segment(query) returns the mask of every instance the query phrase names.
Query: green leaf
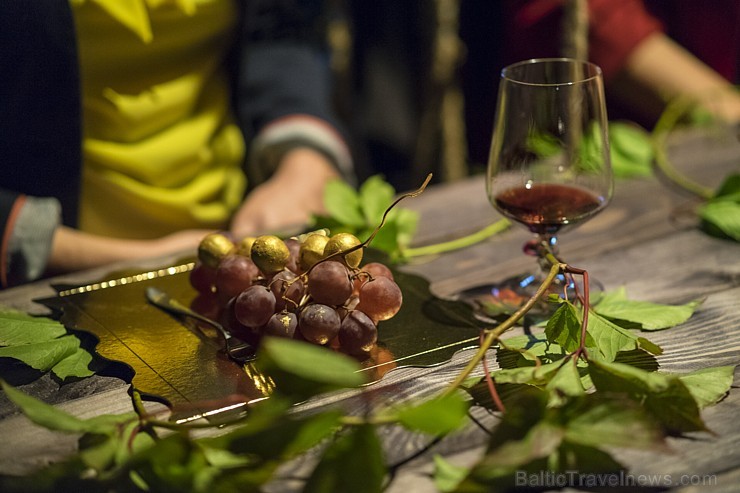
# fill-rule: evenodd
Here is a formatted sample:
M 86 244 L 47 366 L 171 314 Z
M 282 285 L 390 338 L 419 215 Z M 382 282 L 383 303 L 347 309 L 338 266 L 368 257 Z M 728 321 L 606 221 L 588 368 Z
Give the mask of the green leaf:
M 10 400 L 22 410 L 23 414 L 36 424 L 51 430 L 69 433 L 85 433 L 108 434 L 115 430 L 123 423 L 134 421 L 138 422 L 138 417 L 134 412 L 118 415 L 102 415 L 87 419 L 80 419 L 60 409 L 28 395 L 4 382 L 0 381 L 3 390 Z
M 62 380 L 64 380 L 70 377 L 85 377 L 93 375 L 93 371 L 89 369 L 89 366 L 92 361 L 92 355 L 87 351 L 78 347 L 75 352 L 65 357 L 52 367 L 51 370 L 56 376 Z
M 65 327 L 60 323 L 45 317 L 36 317 L 20 312 L 0 307 L 0 347 L 0 357 L 6 357 L 16 359 L 37 370 L 44 371 L 51 371 L 62 380 L 72 377 L 86 377 L 95 373 L 88 368 L 93 357 L 86 351 L 80 348 L 80 341 L 73 335 L 68 335 Z
M 156 445 L 135 455 L 128 465 L 147 486 L 149 491 L 196 491 L 195 484 L 203 485 L 203 473 L 212 478 L 206 457 L 201 447 L 196 446 L 184 433 L 175 433 L 157 441 Z
M 543 386 L 547 384 L 558 371 L 560 363 L 559 361 L 553 362 L 537 366 L 536 365 L 523 367 L 497 370 L 492 375 L 496 383 L 526 384 L 536 386 Z
M 593 398 L 586 401 L 590 405 L 577 407 L 576 412 L 572 412 L 566 428 L 565 439 L 570 442 L 597 448 L 612 447 L 644 449 L 651 450 L 664 449 L 663 434 L 655 421 L 651 419 L 639 408 L 629 401 L 622 399 L 610 400 Z
M 584 395 L 585 391 L 579 371 L 577 361 L 571 359 L 564 363 L 552 377 L 545 387 L 551 394 L 549 404 L 552 406 L 561 406 L 567 401 L 566 395 L 571 397 Z
M 703 369 L 679 376 L 680 381 L 684 384 L 695 400 L 700 409 L 713 405 L 720 401 L 729 391 L 734 379 L 734 366 L 723 366 Z
M 444 493 L 455 491 L 455 489 L 470 471 L 469 467 L 456 466 L 437 454 L 433 457 L 435 467 L 434 472 L 434 483 L 438 490 Z
M 683 305 L 667 305 L 641 301 L 627 300 L 626 289 L 622 287 L 615 291 L 604 293 L 594 308 L 595 313 L 612 320 L 631 322 L 637 324 L 638 328 L 649 331 L 666 329 L 683 323 L 691 317 L 696 309 L 702 302 L 702 300 L 695 300 Z
M 29 344 L 52 340 L 64 335 L 67 331 L 63 325 L 51 319 L 40 317 L 34 317 L 21 312 L 0 308 L 0 346 L 11 346 Z
M 708 233 L 715 236 L 732 239 L 736 241 L 740 241 L 740 174 L 734 173 L 726 177 L 714 195 L 714 196 L 698 209 L 698 213 L 702 220 L 702 228 Z
M 125 464 L 131 457 L 134 452 L 144 450 L 154 445 L 154 440 L 151 436 L 141 433 L 139 420 L 128 417 L 125 421 L 109 425 L 105 433 L 86 434 L 79 440 L 80 457 L 85 465 L 99 471 L 104 471 Z
M 497 359 L 501 368 L 509 368 L 521 366 L 525 366 L 525 361 L 535 361 L 538 359 L 549 361 L 553 361 L 561 358 L 567 354 L 561 346 L 550 342 L 544 334 L 534 334 L 532 335 L 524 335 L 507 338 L 501 341 L 503 349 L 497 350 Z
M 356 227 L 360 227 L 364 225 L 365 221 L 361 211 L 359 197 L 355 190 L 345 182 L 341 180 L 332 180 L 326 184 L 324 195 L 324 205 L 329 215 L 334 219 L 343 224 Z
M 580 347 L 581 331 L 581 319 L 575 307 L 569 302 L 564 302 L 560 306 L 547 322 L 545 333 L 549 341 L 558 344 L 568 352 L 576 351 Z M 591 334 L 586 332 L 586 347 L 595 347 L 595 342 Z
M 536 459 L 547 457 L 561 445 L 565 436 L 564 428 L 545 421 L 541 421 L 533 426 L 521 440 L 511 440 L 503 443 L 486 454 L 484 458 L 476 469 L 476 476 L 494 478 L 500 475 L 503 471 L 512 472 L 531 462 Z
M 419 213 L 410 209 L 404 208 L 396 208 L 394 210 L 393 223 L 395 224 L 397 232 L 397 241 L 400 246 L 408 246 L 412 241 L 417 229 L 419 218 Z
M 699 208 L 699 215 L 705 223 L 704 228 L 706 229 L 710 226 L 718 230 L 729 238 L 740 242 L 740 202 L 725 200 L 717 200 L 715 201 L 710 201 Z
M 307 482 L 303 491 L 307 493 L 329 493 L 342 492 L 365 493 L 379 493 L 382 489 L 382 485 L 386 470 L 383 458 L 382 449 L 373 426 L 367 425 L 362 425 L 355 428 L 349 429 L 328 447 Z
M 588 348 L 597 350 L 599 354 L 608 361 L 614 361 L 618 352 L 639 349 L 643 349 L 653 354 L 661 354 L 662 350 L 659 346 L 642 337 L 637 336 L 629 331 L 624 329 L 608 319 L 602 317 L 596 313 L 592 312 L 589 315 L 587 332 L 593 337 L 594 346 Z
M 257 364 L 262 372 L 268 375 L 276 382 L 276 393 L 302 400 L 318 393 L 344 388 L 360 386 L 366 382 L 366 376 L 359 372 L 360 367 L 357 361 L 343 354 L 329 351 L 325 348 L 290 339 L 266 337 L 261 341 Z
M 641 403 L 643 407 L 664 424 L 666 428 L 674 432 L 706 431 L 707 429 L 700 416 L 698 404 L 686 386 L 677 376 L 642 370 L 625 364 L 603 361 L 593 357 L 589 360 L 589 372 L 597 391 L 619 393 L 628 395 L 634 400 Z
M 336 434 L 339 428 L 341 413 L 333 411 L 316 414 L 299 419 L 289 413 L 291 408 L 268 406 L 266 410 L 260 403 L 249 418 L 246 426 L 240 426 L 220 436 L 201 439 L 198 444 L 208 450 L 225 450 L 235 455 L 232 460 L 244 459 L 247 466 L 255 469 L 252 481 L 263 475 L 268 478 L 281 461 L 289 460 L 310 449 L 329 437 Z M 276 397 L 272 397 L 265 402 L 273 401 Z
M 740 200 L 740 174 L 736 173 L 732 173 L 725 178 L 720 186 L 715 193 L 714 197 L 715 199 L 722 198 L 736 201 Z
M 395 192 L 394 188 L 379 175 L 375 175 L 368 178 L 359 188 L 359 196 L 360 208 L 367 224 L 379 224 L 384 213 L 394 200 Z
M 444 435 L 452 432 L 461 427 L 467 416 L 469 402 L 464 399 L 461 394 L 451 394 L 447 396 L 431 399 L 420 404 L 403 407 L 397 411 L 398 421 L 408 429 L 434 435 Z
M 79 348 L 79 341 L 74 335 L 67 335 L 56 339 L 35 343 L 4 347 L 0 348 L 0 357 L 10 357 L 21 361 L 35 369 L 43 371 L 47 371 L 51 369 L 61 361 L 69 356 L 73 355 Z
M 649 132 L 635 124 L 623 122 L 609 122 L 609 135 L 612 167 L 615 178 L 622 178 L 647 177 L 653 175 L 652 166 L 654 151 Z

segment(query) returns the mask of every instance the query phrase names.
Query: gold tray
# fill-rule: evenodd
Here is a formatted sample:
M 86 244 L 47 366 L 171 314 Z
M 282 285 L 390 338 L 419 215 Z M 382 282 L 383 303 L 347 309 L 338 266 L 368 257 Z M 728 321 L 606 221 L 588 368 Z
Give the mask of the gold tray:
M 189 326 L 147 302 L 144 292 L 148 286 L 156 286 L 187 306 L 196 298 L 196 292 L 189 284 L 188 275 L 195 263 L 187 258 L 182 263 L 147 272 L 112 273 L 107 279 L 82 286 L 55 286 L 59 296 L 36 301 L 61 311 L 61 321 L 70 329 L 93 334 L 97 340 L 96 351 L 101 357 L 123 364 L 124 371 L 119 374 L 141 392 L 168 405 L 173 411 L 174 419 L 190 419 L 217 414 L 226 410 L 246 408 L 249 403 L 265 397 L 265 386 L 269 381 L 250 365 L 242 367 L 228 358 L 222 350 L 222 341 L 216 332 L 211 333 L 194 325 Z M 377 349 L 361 365 L 371 382 L 375 382 L 392 369 L 411 366 L 432 366 L 448 361 L 456 351 L 477 345 L 481 323 L 473 316 L 471 307 L 461 302 L 440 299 L 430 294 L 428 281 L 421 277 L 394 270 L 394 275 L 405 297 L 402 308 L 393 319 L 379 323 Z

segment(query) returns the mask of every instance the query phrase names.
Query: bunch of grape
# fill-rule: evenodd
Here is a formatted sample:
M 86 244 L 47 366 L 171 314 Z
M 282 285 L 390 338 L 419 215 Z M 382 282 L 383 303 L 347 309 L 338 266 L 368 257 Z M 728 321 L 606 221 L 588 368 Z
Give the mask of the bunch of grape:
M 355 236 L 343 232 L 330 237 L 327 231 L 321 230 L 285 240 L 272 235 L 246 238 L 236 243 L 223 233 L 208 234 L 201 242 L 198 249 L 198 260 L 190 275 L 190 283 L 200 294 L 194 303 L 194 308 L 220 320 L 236 336 L 255 342 L 265 335 L 301 339 L 315 344 L 329 346 L 354 356 L 366 357 L 377 342 L 377 323 L 392 318 L 402 305 L 402 293 L 389 268 L 381 263 L 373 262 L 362 265 L 363 247 Z

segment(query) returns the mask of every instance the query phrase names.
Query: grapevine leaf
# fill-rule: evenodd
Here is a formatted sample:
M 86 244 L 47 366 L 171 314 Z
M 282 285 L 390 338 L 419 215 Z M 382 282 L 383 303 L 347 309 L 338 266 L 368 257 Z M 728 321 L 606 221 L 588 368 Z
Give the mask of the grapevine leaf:
M 478 478 L 485 479 L 492 479 L 504 472 L 509 473 L 537 459 L 544 458 L 553 453 L 563 442 L 565 435 L 565 430 L 561 427 L 546 421 L 541 421 L 534 425 L 521 440 L 510 440 L 489 451 L 476 468 Z
M 643 349 L 652 354 L 661 354 L 662 350 L 659 346 L 642 337 L 637 336 L 631 332 L 623 328 L 611 321 L 597 314 L 592 312 L 589 316 L 587 332 L 592 336 L 595 346 L 588 348 L 597 350 L 600 355 L 608 361 L 614 361 L 618 352 L 639 349 Z
M 10 400 L 21 409 L 24 414 L 34 423 L 51 430 L 69 433 L 82 433 L 109 434 L 122 424 L 131 421 L 138 421 L 138 416 L 134 412 L 118 415 L 102 415 L 87 419 L 80 419 L 60 409 L 28 395 L 4 382 L 0 381 L 3 390 Z
M 455 465 L 446 460 L 442 457 L 436 454 L 433 458 L 435 467 L 434 472 L 434 483 L 438 490 L 444 493 L 452 492 L 465 477 L 469 472 L 469 468 Z
M 408 246 L 411 242 L 416 232 L 419 218 L 419 213 L 410 209 L 404 208 L 397 208 L 393 218 L 393 223 L 395 224 L 398 244 L 402 246 Z
M 700 409 L 717 403 L 727 394 L 734 380 L 734 366 L 724 366 L 702 369 L 679 376 L 679 378 L 694 398 Z
M 715 193 L 714 197 L 718 199 L 719 198 L 732 200 L 737 202 L 740 198 L 740 174 L 734 173 L 726 177 Z
M 562 358 L 566 353 L 562 347 L 556 344 L 551 343 L 544 334 L 527 335 L 515 336 L 502 340 L 502 349 L 497 351 L 497 358 L 499 365 L 503 368 L 514 368 L 528 364 L 527 361 L 547 360 L 552 361 Z
M 617 290 L 604 293 L 593 309 L 602 316 L 615 321 L 624 321 L 633 323 L 642 330 L 651 331 L 665 329 L 681 324 L 690 318 L 697 307 L 701 304 L 703 300 L 695 300 L 683 305 L 674 306 L 641 301 L 627 300 L 626 289 L 622 287 Z
M 654 150 L 650 138 L 650 134 L 644 129 L 632 123 L 610 122 L 609 127 L 609 135 L 612 167 L 615 178 L 647 177 L 652 175 L 652 161 L 654 157 Z
M 203 474 L 209 474 L 209 466 L 202 448 L 198 447 L 184 433 L 175 433 L 157 441 L 156 445 L 135 455 L 129 465 L 136 473 L 140 481 L 146 485 L 145 491 L 196 491 L 195 485 L 199 483 L 203 486 Z
M 606 452 L 603 447 L 626 447 L 651 450 L 664 448 L 664 435 L 658 423 L 633 401 L 618 395 L 583 394 L 566 399 L 561 407 L 554 408 L 548 405 L 545 392 L 520 392 L 516 399 L 507 404 L 507 410 L 498 426 L 493 430 L 486 455 L 460 484 L 456 491 L 508 491 L 514 487 L 514 478 L 519 486 L 530 477 L 534 486 L 540 485 L 537 474 L 543 471 L 563 472 L 576 470 L 585 473 L 620 471 L 623 467 Z
M 630 401 L 601 399 L 583 400 L 586 406 L 577 406 L 575 410 L 569 409 L 570 417 L 566 429 L 565 439 L 570 442 L 597 448 L 608 447 L 635 448 L 640 449 L 664 449 L 664 435 L 654 420 L 649 418 L 640 408 Z
M 307 419 L 303 422 L 284 452 L 285 456 L 292 457 L 308 450 L 333 433 L 340 428 L 341 413 L 337 412 L 326 412 Z
M 574 306 L 568 302 L 563 302 L 560 306 L 547 322 L 545 333 L 549 341 L 559 344 L 562 347 L 568 352 L 576 351 L 580 347 L 581 331 L 581 322 L 580 317 Z M 594 347 L 596 344 L 591 334 L 586 332 L 586 347 Z
M 600 486 L 592 483 L 605 473 L 615 474 L 620 471 L 625 471 L 625 467 L 613 458 L 607 451 L 594 446 L 586 446 L 571 442 L 565 441 L 557 452 L 548 457 L 547 468 L 567 475 L 574 471 L 587 472 L 591 475 L 585 476 L 593 481 L 590 485 L 586 480 L 578 486 L 591 487 Z M 534 486 L 543 482 L 537 478 L 543 469 L 541 468 L 529 476 Z
M 365 383 L 366 377 L 359 370 L 359 364 L 346 355 L 329 351 L 325 348 L 289 339 L 265 337 L 261 343 L 257 362 L 261 370 L 275 381 L 277 393 L 302 400 L 318 393 L 349 387 L 356 387 Z
M 248 426 L 241 426 L 224 435 L 199 440 L 199 445 L 211 455 L 213 450 L 225 450 L 232 454 L 232 457 L 222 455 L 219 459 L 234 463 L 242 460 L 244 466 L 253 469 L 254 477 L 266 474 L 268 478 L 280 460 L 287 460 L 305 452 L 336 432 L 339 428 L 341 414 L 337 412 L 321 413 L 301 419 L 289 417 L 282 413 L 276 414 L 276 409 L 272 406 L 266 415 L 264 409 L 257 411 L 262 416 L 254 416 L 256 420 L 250 419 Z
M 674 432 L 707 431 L 706 426 L 701 419 L 697 403 L 685 384 L 677 376 L 655 372 L 649 372 L 626 364 L 604 361 L 592 357 L 589 362 L 589 373 L 598 392 L 611 392 L 628 395 L 634 400 L 642 403 L 645 409 L 662 422 L 667 429 Z
M 79 339 L 73 335 L 68 335 L 65 327 L 60 323 L 49 318 L 32 316 L 21 312 L 0 307 L 0 347 L 0 357 L 6 357 L 16 359 L 37 370 L 44 371 L 51 371 L 62 380 L 71 377 L 87 377 L 94 373 L 88 367 L 92 360 L 91 354 L 81 348 Z
M 360 227 L 365 224 L 365 220 L 361 212 L 359 197 L 355 190 L 345 182 L 341 180 L 331 180 L 326 185 L 324 195 L 324 205 L 330 216 L 341 223 L 347 225 L 356 227 Z
M 93 371 L 88 368 L 92 360 L 92 355 L 87 351 L 78 347 L 74 352 L 61 360 L 50 369 L 59 379 L 64 380 L 69 377 L 85 377 L 93 375 Z
M 147 434 L 139 433 L 140 425 L 138 419 L 129 418 L 109 428 L 106 433 L 85 434 L 80 440 L 80 457 L 84 464 L 98 471 L 104 471 L 114 467 L 123 465 L 131 458 L 132 454 L 149 448 L 154 445 L 154 439 Z
M 67 332 L 64 326 L 58 322 L 48 318 L 38 317 L 34 317 L 21 312 L 0 308 L 0 346 L 11 346 L 43 342 L 55 339 L 63 335 Z
M 577 362 L 571 360 L 564 363 L 557 371 L 546 385 L 546 389 L 551 392 L 550 403 L 551 406 L 559 406 L 567 402 L 567 396 L 578 396 L 583 395 L 585 391 L 581 376 L 578 367 Z
M 74 335 L 67 335 L 59 338 L 42 342 L 12 346 L 4 347 L 0 348 L 0 357 L 10 357 L 21 361 L 35 369 L 43 371 L 47 371 L 51 369 L 61 361 L 75 353 L 79 348 L 79 341 Z
M 560 363 L 558 361 L 541 365 L 537 365 L 499 370 L 493 373 L 494 380 L 498 383 L 525 384 L 536 386 L 543 386 L 547 384 L 558 371 Z
M 712 198 L 699 208 L 698 213 L 702 220 L 702 227 L 707 233 L 724 238 L 730 238 L 740 242 L 740 174 L 734 173 L 726 178 L 717 190 Z
M 366 224 L 379 224 L 385 211 L 394 199 L 395 192 L 394 188 L 379 175 L 375 175 L 368 178 L 359 188 L 359 201 L 361 210 Z
M 417 405 L 407 406 L 397 410 L 398 421 L 407 428 L 413 430 L 435 435 L 445 435 L 460 428 L 466 418 L 469 405 L 460 394 L 450 394 L 450 395 L 429 400 Z
M 740 201 L 718 200 L 713 200 L 705 204 L 699 208 L 699 214 L 704 222 L 703 228 L 711 232 L 717 232 L 736 241 L 740 241 Z
M 369 425 L 361 425 L 346 432 L 337 438 L 325 451 L 319 463 L 309 478 L 303 491 L 307 493 L 331 493 L 343 491 L 357 493 L 377 493 L 382 491 L 382 483 L 386 472 L 381 445 L 377 437 L 374 426 Z

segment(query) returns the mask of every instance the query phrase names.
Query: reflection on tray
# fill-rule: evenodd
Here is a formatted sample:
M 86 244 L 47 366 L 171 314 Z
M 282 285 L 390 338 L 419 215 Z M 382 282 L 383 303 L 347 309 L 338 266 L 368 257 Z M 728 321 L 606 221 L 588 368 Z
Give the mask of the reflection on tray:
M 216 330 L 187 324 L 146 302 L 145 292 L 147 287 L 156 286 L 187 305 L 195 299 L 196 293 L 188 282 L 188 273 L 192 268 L 193 262 L 184 262 L 178 265 L 143 273 L 122 273 L 88 285 L 76 287 L 58 287 L 59 297 L 37 301 L 63 310 L 62 320 L 68 328 L 92 333 L 98 340 L 96 350 L 103 357 L 129 366 L 133 372 L 132 385 L 141 392 L 155 396 L 173 408 L 173 419 L 194 419 L 227 410 L 243 411 L 248 403 L 265 398 L 269 391 L 269 379 L 249 366 L 243 368 L 228 358 L 222 350 L 223 342 Z M 361 364 L 370 381 L 377 381 L 394 368 L 413 366 L 431 366 L 446 362 L 456 351 L 476 345 L 481 325 L 465 303 L 438 299 L 430 293 L 428 282 L 421 277 L 394 271 L 394 275 L 404 294 L 403 307 L 393 318 L 379 325 L 378 344 Z

